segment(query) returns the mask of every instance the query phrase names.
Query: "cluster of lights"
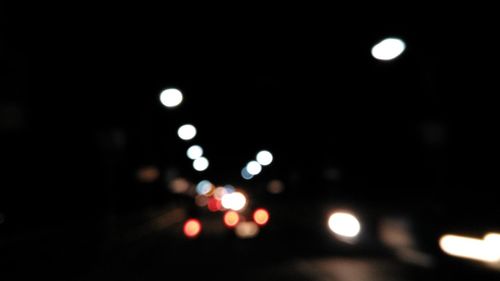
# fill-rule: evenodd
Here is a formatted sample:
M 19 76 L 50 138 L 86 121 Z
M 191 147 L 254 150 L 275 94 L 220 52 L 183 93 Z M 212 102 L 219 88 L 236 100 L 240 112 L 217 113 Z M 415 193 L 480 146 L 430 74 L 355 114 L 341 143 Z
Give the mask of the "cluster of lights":
M 258 152 L 256 156 L 256 159 L 249 162 L 247 164 L 241 171 L 241 175 L 244 179 L 249 180 L 260 173 L 262 170 L 262 166 L 267 166 L 271 164 L 273 160 L 273 156 L 270 151 L 265 150 L 261 150 L 263 151 Z
M 251 221 L 245 221 L 238 212 L 242 211 L 247 206 L 247 197 L 241 192 L 235 190 L 232 186 L 216 187 L 210 182 L 205 180 L 196 185 L 196 204 L 201 207 L 206 207 L 211 211 L 224 211 L 223 222 L 229 228 L 234 228 L 236 235 L 241 238 L 253 238 L 259 233 L 259 226 L 263 226 L 268 223 L 270 216 L 268 210 L 261 208 L 257 209 L 253 212 Z M 441 248 L 448 254 L 491 262 L 500 262 L 500 234 L 488 234 L 482 239 L 476 239 L 451 235 L 444 235 L 440 241 Z M 335 212 L 328 218 L 328 227 L 336 236 L 347 239 L 352 239 L 358 236 L 361 230 L 361 224 L 355 215 L 347 212 Z M 372 46 L 371 55 L 377 60 L 388 61 L 395 59 L 403 53 L 406 47 L 405 43 L 399 38 L 387 38 Z M 241 176 L 248 181 L 260 173 L 264 166 L 271 165 L 274 156 L 267 150 L 263 150 L 257 153 L 255 160 L 249 161 L 241 171 Z M 193 168 L 197 171 L 205 171 L 209 165 L 208 159 L 203 156 L 204 152 L 202 147 L 198 145 L 191 145 L 187 151 L 187 157 L 193 161 Z M 169 108 L 175 108 L 183 102 L 183 95 L 181 91 L 172 88 L 163 90 L 160 95 L 160 100 L 163 105 Z M 196 219 L 189 219 L 184 223 L 183 232 L 189 238 L 195 238 L 202 232 L 201 222 Z M 182 141 L 190 141 L 197 136 L 197 128 L 191 124 L 185 124 L 178 128 L 177 135 Z M 177 189 L 184 190 L 188 184 L 179 181 Z
M 187 149 L 187 155 L 189 159 L 193 160 L 192 167 L 197 171 L 201 172 L 206 170 L 209 166 L 209 162 L 207 158 L 203 156 L 203 150 L 201 146 L 197 145 L 193 145 Z M 184 99 L 181 91 L 177 89 L 173 88 L 163 90 L 160 94 L 160 102 L 165 106 L 169 108 L 174 108 L 180 105 Z M 184 124 L 178 128 L 177 133 L 179 138 L 184 141 L 190 141 L 195 138 L 197 134 L 197 130 L 195 126 L 191 124 Z

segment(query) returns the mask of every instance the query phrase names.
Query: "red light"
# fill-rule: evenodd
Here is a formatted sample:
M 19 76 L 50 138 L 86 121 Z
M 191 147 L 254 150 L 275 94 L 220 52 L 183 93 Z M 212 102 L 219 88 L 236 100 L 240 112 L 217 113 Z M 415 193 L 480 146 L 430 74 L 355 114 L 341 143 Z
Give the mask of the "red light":
M 253 214 L 253 218 L 256 224 L 261 225 L 261 226 L 267 224 L 267 223 L 269 220 L 270 216 L 268 211 L 262 208 L 255 210 Z
M 218 211 L 222 209 L 222 205 L 220 200 L 215 199 L 214 197 L 210 197 L 209 201 L 208 202 L 208 209 L 213 212 L 214 212 Z
M 186 221 L 183 228 L 184 232 L 184 234 L 189 238 L 193 238 L 200 234 L 202 228 L 201 225 L 200 221 L 196 219 L 190 219 Z
M 229 227 L 233 227 L 237 225 L 240 220 L 239 214 L 237 212 L 233 211 L 229 211 L 227 212 L 226 212 L 223 219 L 226 226 Z

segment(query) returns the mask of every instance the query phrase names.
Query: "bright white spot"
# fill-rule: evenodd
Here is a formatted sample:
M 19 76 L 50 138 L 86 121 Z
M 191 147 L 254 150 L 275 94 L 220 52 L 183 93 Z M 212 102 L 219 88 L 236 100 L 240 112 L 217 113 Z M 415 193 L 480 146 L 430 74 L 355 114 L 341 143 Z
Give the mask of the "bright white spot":
M 500 261 L 500 250 L 496 247 L 492 247 L 492 243 L 487 241 L 488 235 L 485 240 L 462 236 L 454 235 L 444 235 L 439 242 L 440 248 L 446 253 L 452 256 L 460 257 L 464 258 L 477 260 L 487 262 L 496 262 Z
M 263 166 L 266 166 L 270 164 L 273 160 L 273 155 L 268 151 L 264 150 L 262 151 L 261 151 L 257 154 L 256 159 L 259 164 Z
M 212 184 L 212 183 L 206 180 L 203 180 L 199 182 L 196 187 L 196 192 L 201 195 L 205 195 L 209 193 L 211 190 L 213 185 Z
M 227 209 L 232 209 L 230 210 L 238 211 L 242 210 L 245 206 L 247 201 L 245 195 L 240 192 L 232 192 L 234 193 L 223 194 L 221 202 L 223 207 Z
M 241 222 L 235 227 L 235 232 L 238 237 L 244 239 L 251 238 L 256 237 L 259 231 L 259 228 L 257 224 L 253 222 Z
M 209 163 L 208 159 L 204 157 L 202 157 L 195 159 L 193 162 L 193 168 L 197 171 L 203 171 L 207 169 L 209 165 Z
M 192 145 L 194 146 L 189 147 L 187 151 L 187 157 L 193 160 L 200 158 L 203 154 L 203 150 L 201 146 L 197 145 Z
M 183 140 L 189 140 L 193 139 L 196 135 L 197 131 L 195 127 L 193 125 L 189 124 L 185 124 L 179 128 L 177 132 L 180 139 L 181 138 Z
M 485 235 L 484 240 L 490 247 L 494 247 L 500 254 L 500 234 L 496 233 L 489 233 Z
M 241 175 L 244 179 L 249 180 L 253 178 L 253 175 L 252 175 L 248 172 L 246 167 L 244 167 L 241 171 Z
M 359 220 L 353 215 L 349 213 L 341 212 L 336 212 L 330 216 L 328 221 L 328 225 L 331 231 L 338 235 L 350 238 L 356 237 L 359 233 L 361 228 Z
M 166 89 L 161 92 L 160 96 L 160 100 L 163 105 L 167 107 L 175 107 L 179 105 L 182 102 L 183 98 L 183 94 L 177 89 L 172 88 L 170 89 Z
M 378 43 L 371 49 L 371 53 L 373 57 L 377 59 L 386 61 L 394 59 L 400 55 L 404 51 L 406 47 L 405 43 L 401 40 L 397 38 L 388 38 L 383 40 Z
M 246 168 L 247 172 L 251 175 L 253 176 L 259 174 L 262 170 L 262 166 L 256 161 L 251 161 L 247 164 Z

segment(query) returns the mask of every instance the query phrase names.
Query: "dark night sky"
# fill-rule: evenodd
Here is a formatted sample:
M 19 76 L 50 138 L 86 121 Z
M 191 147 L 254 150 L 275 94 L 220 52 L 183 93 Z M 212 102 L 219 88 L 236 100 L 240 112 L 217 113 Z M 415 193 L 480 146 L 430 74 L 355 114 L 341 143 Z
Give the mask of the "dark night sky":
M 297 198 L 314 183 L 320 190 L 311 200 L 321 202 L 336 193 L 359 200 L 388 202 L 398 206 L 457 206 L 473 198 L 473 205 L 486 209 L 494 200 L 487 189 L 497 185 L 495 160 L 497 156 L 495 94 L 498 88 L 495 78 L 496 55 L 487 31 L 489 24 L 467 27 L 457 22 L 403 21 L 360 24 L 332 20 L 322 15 L 308 22 L 233 19 L 216 23 L 206 21 L 190 24 L 189 18 L 164 20 L 161 10 L 106 7 L 99 9 L 68 7 L 72 12 L 61 13 L 49 7 L 28 9 L 8 7 L 4 11 L 0 59 L 2 122 L 2 175 L 0 206 L 13 213 L 45 210 L 56 213 L 63 208 L 69 208 L 77 213 L 98 212 L 107 205 L 108 195 L 128 202 L 136 196 L 132 175 L 138 166 L 152 164 L 162 167 L 176 166 L 187 175 L 197 179 L 184 155 L 187 145 L 175 138 L 176 127 L 190 121 L 199 128 L 199 141 L 212 163 L 205 176 L 222 181 L 238 179 L 241 167 L 260 149 L 271 149 L 277 160 L 261 177 L 262 181 L 277 177 L 289 181 L 298 173 Z M 370 56 L 370 46 L 386 36 L 402 37 L 409 46 L 401 58 L 389 63 L 380 63 Z M 180 108 L 169 112 L 158 101 L 158 93 L 165 87 L 179 87 L 187 99 Z M 327 190 L 322 174 L 327 167 L 339 168 L 343 177 L 333 190 Z M 447 196 L 451 190 L 457 200 Z

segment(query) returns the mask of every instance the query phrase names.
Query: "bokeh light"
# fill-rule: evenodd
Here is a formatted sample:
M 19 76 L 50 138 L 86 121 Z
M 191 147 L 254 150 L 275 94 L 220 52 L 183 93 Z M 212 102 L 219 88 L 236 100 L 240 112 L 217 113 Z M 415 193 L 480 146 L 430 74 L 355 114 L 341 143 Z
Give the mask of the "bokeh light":
M 328 221 L 328 225 L 331 231 L 338 235 L 349 238 L 355 237 L 360 233 L 361 227 L 359 220 L 353 214 L 345 212 L 335 212 L 329 217 Z
M 245 239 L 252 238 L 258 235 L 259 231 L 259 228 L 257 224 L 252 221 L 248 221 L 250 222 L 241 222 L 236 226 L 235 230 L 235 234 L 240 238 Z
M 216 212 L 222 209 L 222 206 L 221 201 L 213 197 L 210 197 L 208 200 L 208 206 L 207 204 L 208 209 L 212 212 Z
M 144 166 L 146 167 L 141 167 L 137 172 L 137 177 L 138 181 L 145 183 L 151 183 L 155 181 L 159 178 L 160 174 L 159 169 L 154 166 Z
M 209 163 L 208 159 L 204 157 L 202 157 L 195 159 L 193 162 L 193 167 L 196 171 L 200 171 L 200 172 L 204 171 L 209 167 Z
M 183 100 L 183 95 L 180 90 L 173 88 L 169 88 L 171 89 L 166 89 L 161 92 L 160 95 L 160 100 L 163 105 L 167 107 L 172 108 L 177 106 L 181 104 Z
M 186 153 L 188 157 L 189 158 L 193 160 L 197 159 L 203 156 L 203 150 L 201 146 L 197 145 L 192 145 L 192 146 L 188 148 L 187 153 Z
M 257 175 L 258 174 L 262 171 L 262 166 L 256 161 L 251 161 L 246 165 L 246 169 L 249 174 L 253 176 Z
M 446 253 L 452 256 L 482 261 L 485 262 L 496 262 L 500 261 L 500 253 L 499 249 L 495 247 L 491 247 L 491 244 L 482 239 L 475 238 L 457 235 L 445 235 L 440 238 L 439 243 L 440 248 Z
M 224 223 L 226 226 L 231 228 L 237 225 L 240 220 L 240 217 L 238 213 L 234 211 L 230 210 L 225 213 L 223 219 Z
M 189 238 L 193 238 L 198 236 L 200 233 L 202 229 L 202 227 L 200 221 L 196 219 L 188 219 L 184 224 L 183 230 L 185 235 Z
M 259 164 L 263 166 L 266 166 L 272 163 L 273 159 L 273 155 L 268 151 L 267 150 L 263 150 L 257 153 L 256 159 Z
M 245 180 L 249 180 L 253 178 L 253 175 L 249 173 L 246 167 L 244 167 L 241 171 L 241 175 Z
M 180 139 L 185 140 L 187 141 L 192 139 L 196 136 L 197 132 L 196 128 L 192 125 L 190 124 L 187 124 L 180 126 L 177 132 L 177 133 Z
M 263 226 L 264 225 L 268 222 L 270 217 L 269 213 L 266 209 L 260 208 L 256 210 L 255 210 L 253 214 L 253 218 L 256 224 Z
M 285 188 L 284 185 L 284 183 L 280 180 L 274 179 L 276 180 L 271 180 L 267 185 L 267 191 L 270 193 L 275 194 L 279 194 L 283 192 Z
M 246 206 L 247 200 L 244 194 L 240 192 L 237 191 L 235 192 L 223 195 L 221 202 L 223 207 L 226 209 L 230 209 L 235 211 L 239 211 L 243 209 Z
M 395 38 L 387 38 L 374 45 L 371 51 L 372 56 L 377 59 L 385 61 L 392 60 L 396 58 L 403 53 L 406 47 L 405 43 L 401 39 Z
M 196 192 L 200 195 L 209 195 L 214 187 L 212 183 L 210 181 L 206 180 L 203 180 L 199 182 L 196 187 Z
M 169 189 L 174 193 L 184 193 L 188 191 L 191 186 L 191 183 L 184 178 L 176 178 L 169 182 Z

